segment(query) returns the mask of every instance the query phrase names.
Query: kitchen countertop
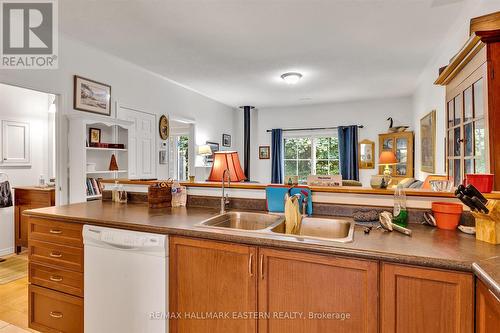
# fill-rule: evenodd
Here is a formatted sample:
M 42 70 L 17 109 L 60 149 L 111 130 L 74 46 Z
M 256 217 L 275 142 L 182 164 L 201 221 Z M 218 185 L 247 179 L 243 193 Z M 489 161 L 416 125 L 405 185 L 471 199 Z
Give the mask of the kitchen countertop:
M 49 192 L 54 191 L 55 193 L 55 186 L 40 187 L 36 186 L 14 186 L 13 189 L 16 190 L 23 190 L 36 191 L 40 191 Z
M 361 227 L 355 227 L 354 241 L 350 243 L 342 243 L 305 239 L 299 237 L 279 235 L 267 232 L 255 232 L 217 229 L 198 226 L 201 221 L 218 214 L 218 209 L 193 207 L 154 209 L 149 209 L 147 204 L 118 204 L 110 202 L 93 201 L 85 203 L 51 207 L 25 211 L 26 215 L 56 219 L 69 222 L 82 223 L 154 233 L 171 234 L 242 243 L 252 245 L 265 246 L 347 256 L 391 262 L 470 272 L 474 272 L 481 279 L 500 297 L 500 247 L 476 240 L 474 236 L 455 231 L 448 231 L 417 224 L 410 224 L 414 236 L 409 237 L 397 232 L 390 233 L 375 229 L 366 235 Z

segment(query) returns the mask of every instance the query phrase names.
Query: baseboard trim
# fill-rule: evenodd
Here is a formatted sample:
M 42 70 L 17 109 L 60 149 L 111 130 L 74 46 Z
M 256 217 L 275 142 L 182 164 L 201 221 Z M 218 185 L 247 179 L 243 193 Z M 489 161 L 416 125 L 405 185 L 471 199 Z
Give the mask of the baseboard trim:
M 14 247 L 9 247 L 11 248 L 1 249 L 0 250 L 0 256 L 4 256 L 9 255 L 14 253 Z

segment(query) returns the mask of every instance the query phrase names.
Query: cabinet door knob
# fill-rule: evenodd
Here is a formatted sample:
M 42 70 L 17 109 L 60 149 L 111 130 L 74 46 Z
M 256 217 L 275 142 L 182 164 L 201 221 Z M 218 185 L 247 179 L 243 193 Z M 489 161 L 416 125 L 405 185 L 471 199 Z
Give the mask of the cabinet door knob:
M 50 229 L 49 233 L 50 232 L 52 234 L 62 234 L 62 230 L 54 229 Z
M 53 251 L 53 252 L 50 253 L 50 257 L 56 258 L 60 258 L 62 257 L 62 253 Z
M 51 311 L 50 314 L 50 316 L 56 319 L 60 319 L 63 318 L 63 314 L 61 312 L 55 311 Z
M 63 281 L 63 277 L 59 276 L 50 276 L 49 279 L 54 282 L 61 282 Z

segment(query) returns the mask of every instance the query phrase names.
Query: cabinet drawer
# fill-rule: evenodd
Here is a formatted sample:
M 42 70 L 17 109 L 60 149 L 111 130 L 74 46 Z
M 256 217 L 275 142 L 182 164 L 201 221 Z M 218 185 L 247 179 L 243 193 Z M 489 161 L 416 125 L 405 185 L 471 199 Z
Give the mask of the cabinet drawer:
M 29 240 L 36 240 L 77 247 L 83 247 L 82 230 L 82 225 L 80 224 L 67 223 L 50 220 L 31 217 L 29 220 Z
M 60 268 L 67 269 L 79 272 L 83 272 L 83 248 L 72 247 L 68 246 L 45 242 L 34 240 L 29 241 L 28 253 L 30 262 L 32 262 L 51 265 L 56 268 Z
M 14 189 L 15 193 L 15 204 L 28 204 L 32 205 L 36 207 L 47 207 L 53 205 L 53 201 L 54 194 L 49 191 L 34 191 L 28 190 Z
M 50 267 L 34 263 L 29 263 L 29 282 L 36 285 L 52 289 L 73 295 L 83 297 L 83 274 L 76 272 Z
M 83 332 L 83 299 L 78 297 L 67 295 L 59 292 L 36 286 L 30 284 L 29 289 L 29 327 L 42 332 L 50 332 L 78 333 Z

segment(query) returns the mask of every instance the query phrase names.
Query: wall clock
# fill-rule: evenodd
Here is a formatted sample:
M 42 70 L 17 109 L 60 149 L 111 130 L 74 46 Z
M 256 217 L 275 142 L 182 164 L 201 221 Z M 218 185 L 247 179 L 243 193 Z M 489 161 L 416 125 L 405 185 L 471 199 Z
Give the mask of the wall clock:
M 163 114 L 160 118 L 159 123 L 159 133 L 162 140 L 167 140 L 169 136 L 169 122 L 168 118 L 164 115 Z

